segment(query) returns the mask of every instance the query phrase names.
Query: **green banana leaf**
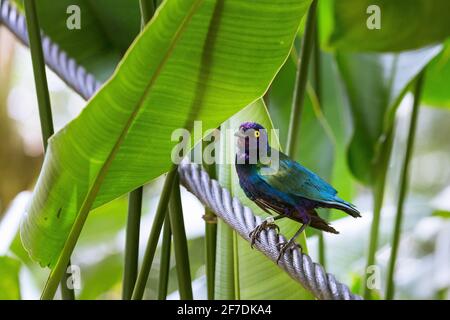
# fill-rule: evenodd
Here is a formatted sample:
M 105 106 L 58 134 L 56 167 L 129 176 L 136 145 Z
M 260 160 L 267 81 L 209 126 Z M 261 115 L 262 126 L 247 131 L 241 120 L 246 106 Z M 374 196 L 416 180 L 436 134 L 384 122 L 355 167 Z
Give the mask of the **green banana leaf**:
M 77 259 L 71 261 L 75 264 L 81 264 L 82 269 L 83 283 L 82 291 L 77 296 L 79 299 L 111 298 L 111 296 L 100 296 L 105 291 L 109 290 L 107 294 L 110 294 L 110 287 L 118 286 L 120 290 L 120 281 L 122 280 L 123 266 L 123 259 L 118 259 L 115 252 L 110 256 L 98 261 L 99 265 L 86 265 L 83 259 L 86 249 L 90 247 L 103 246 L 107 243 L 115 243 L 118 235 L 124 228 L 126 221 L 127 197 L 121 197 L 92 211 L 78 242 L 79 246 L 75 249 L 75 255 L 82 258 L 79 262 Z M 33 275 L 34 285 L 37 289 L 43 287 L 48 276 L 48 272 L 38 266 L 35 262 L 31 260 L 20 239 L 19 232 L 15 238 L 8 251 L 20 261 L 21 266 L 25 267 Z M 96 279 L 97 281 L 90 281 L 90 279 Z
M 122 56 L 140 31 L 140 17 L 139 0 L 56 0 L 38 0 L 37 5 L 38 15 L 41 28 L 45 34 L 79 64 L 83 66 L 87 71 L 94 74 L 98 80 L 104 81 L 111 75 Z M 68 19 L 71 19 L 72 11 L 68 11 L 68 7 L 76 5 L 80 10 L 80 29 L 68 29 L 67 24 Z M 23 0 L 22 0 L 16 2 L 21 9 Z
M 13 258 L 6 256 L 0 256 L 0 300 L 17 300 L 21 298 L 19 280 L 20 262 Z
M 243 0 L 226 1 L 200 0 L 173 0 L 164 2 L 154 18 L 139 36 L 125 56 L 114 75 L 91 100 L 79 116 L 51 138 L 43 167 L 28 211 L 21 225 L 22 242 L 32 257 L 44 266 L 53 266 L 62 249 L 75 219 L 78 214 L 86 215 L 90 209 L 98 207 L 158 177 L 171 167 L 171 151 L 177 142 L 170 142 L 173 131 L 179 128 L 192 129 L 193 120 L 203 120 L 203 128 L 214 128 L 244 107 L 263 95 L 269 84 L 289 53 L 301 19 L 307 9 L 309 1 L 288 0 L 248 2 Z
M 387 52 L 411 50 L 429 45 L 443 42 L 450 34 L 450 19 L 447 18 L 450 11 L 450 2 L 446 0 L 356 0 L 321 0 L 320 5 L 320 19 L 321 41 L 324 46 L 329 48 L 348 51 L 368 51 Z M 379 11 L 379 29 L 373 29 L 369 27 Z
M 396 109 L 411 83 L 417 75 L 442 49 L 441 45 L 395 54 L 358 54 L 354 53 L 350 54 L 338 53 L 336 57 L 338 65 L 345 87 L 352 112 L 354 129 L 352 138 L 348 148 L 348 158 L 349 166 L 354 176 L 362 183 L 368 185 L 373 185 L 376 177 L 376 161 L 380 144 L 382 143 L 386 132 L 392 126 Z
M 215 294 L 216 299 L 313 299 L 312 295 L 308 292 L 296 281 L 292 279 L 274 263 L 257 250 L 252 250 L 249 243 L 244 240 L 220 220 L 218 231 L 217 246 Z M 221 141 L 221 160 L 228 156 L 228 162 L 217 166 L 218 177 L 221 184 L 229 189 L 232 195 L 240 199 L 243 204 L 249 207 L 256 213 L 264 218 L 269 216 L 246 197 L 240 186 L 234 166 L 234 139 L 226 139 L 223 135 Z M 264 126 L 269 132 L 273 125 L 263 101 L 260 99 L 231 118 L 221 126 L 222 134 L 228 129 L 237 130 L 242 122 L 249 121 L 257 122 Z M 277 223 L 286 237 L 290 237 L 301 226 L 297 223 L 283 218 Z M 305 232 L 297 239 L 306 252 L 306 243 Z M 272 147 L 279 148 L 279 143 L 272 143 Z
M 425 80 L 422 96 L 422 100 L 424 104 L 436 107 L 450 108 L 450 92 L 449 88 L 450 78 L 450 41 L 447 41 L 442 53 L 432 61 L 427 69 L 426 76 L 426 82 Z

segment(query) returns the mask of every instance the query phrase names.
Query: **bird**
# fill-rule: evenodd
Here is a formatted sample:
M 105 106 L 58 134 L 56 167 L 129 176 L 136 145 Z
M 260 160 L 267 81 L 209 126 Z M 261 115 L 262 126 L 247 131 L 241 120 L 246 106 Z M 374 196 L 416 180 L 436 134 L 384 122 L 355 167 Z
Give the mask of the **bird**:
M 235 168 L 239 179 L 239 183 L 246 196 L 264 211 L 271 215 L 249 233 L 252 248 L 259 238 L 261 231 L 271 228 L 280 229 L 274 222 L 285 217 L 303 224 L 288 242 L 278 244 L 279 252 L 277 259 L 277 264 L 287 250 L 302 246 L 295 243 L 295 239 L 309 226 L 316 229 L 335 234 L 339 233 L 326 221 L 319 216 L 315 209 L 320 208 L 331 208 L 340 210 L 356 218 L 361 216 L 357 208 L 352 204 L 338 197 L 337 192 L 333 187 L 315 173 L 298 163 L 282 152 L 269 146 L 267 131 L 262 125 L 254 122 L 245 122 L 240 125 L 239 129 L 235 134 L 237 138 L 237 147 L 235 161 Z

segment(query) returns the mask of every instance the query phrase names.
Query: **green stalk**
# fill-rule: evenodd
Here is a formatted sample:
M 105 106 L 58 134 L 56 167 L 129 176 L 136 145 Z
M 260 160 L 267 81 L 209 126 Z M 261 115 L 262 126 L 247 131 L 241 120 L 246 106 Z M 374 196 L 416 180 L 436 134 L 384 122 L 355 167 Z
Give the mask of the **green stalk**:
M 160 198 L 148 240 L 146 249 L 138 276 L 136 282 L 132 297 L 133 300 L 141 300 L 143 297 L 147 281 L 158 243 L 159 238 L 166 214 L 174 178 L 177 174 L 175 165 L 167 175 Z
M 35 0 L 25 0 L 24 3 L 27 27 L 29 35 L 29 40 L 34 76 L 37 97 L 43 142 L 45 151 L 47 149 L 48 139 L 53 135 L 54 131 L 51 107 L 46 74 L 44 57 L 43 53 L 39 23 L 37 13 Z
M 140 227 L 141 212 L 142 208 L 143 187 L 140 187 L 129 194 L 128 213 L 126 232 L 125 252 L 124 269 L 123 282 L 122 299 L 127 300 L 131 299 L 137 276 L 138 267 L 139 249 Z
M 67 284 L 69 280 L 69 274 L 66 268 L 66 271 L 63 275 L 60 284 L 61 296 L 62 300 L 75 300 L 75 294 L 73 289 L 69 289 L 67 285 Z M 71 262 L 69 259 L 68 266 L 68 267 L 71 266 Z
M 157 4 L 156 0 L 140 0 L 139 3 L 140 3 L 141 21 L 141 28 L 142 30 L 149 21 L 150 21 L 154 14 L 157 8 Z
M 218 281 L 215 282 L 214 295 L 214 299 L 231 300 L 237 300 L 236 294 L 235 284 L 239 282 L 238 276 L 235 272 L 234 265 L 234 247 L 233 240 L 235 231 L 222 220 L 218 218 L 217 225 L 217 246 L 215 272 Z M 226 130 L 231 128 L 231 121 L 228 120 L 220 125 L 221 137 L 219 145 L 219 154 L 222 161 L 217 166 L 217 178 L 220 183 L 220 185 L 231 190 L 232 186 L 231 176 L 229 170 L 229 165 L 225 164 L 225 157 L 231 145 L 231 141 L 223 139 L 223 135 Z
M 130 193 L 129 198 L 128 214 L 126 236 L 124 270 L 123 287 L 122 297 L 125 301 L 131 299 L 133 292 L 138 270 L 139 250 L 139 244 L 140 224 L 142 207 L 143 187 L 141 186 Z M 141 24 L 141 30 L 150 21 L 154 14 L 156 7 L 154 4 L 153 0 L 140 0 Z
M 190 267 L 188 249 L 186 235 L 184 225 L 183 215 L 179 185 L 179 175 L 177 174 L 174 180 L 171 198 L 169 212 L 170 219 L 173 236 L 174 249 L 179 288 L 180 298 L 182 300 L 192 300 L 193 296 L 191 284 L 192 282 L 190 272 Z
M 314 90 L 316 94 L 317 100 L 318 105 L 322 106 L 322 98 L 321 93 L 322 95 L 321 80 L 321 55 L 319 43 L 319 35 L 318 28 L 319 26 L 317 20 L 314 29 L 314 35 L 313 58 L 313 78 Z M 319 262 L 324 268 L 326 262 L 325 243 L 324 239 L 323 232 L 319 232 L 318 237 L 318 244 Z M 326 217 L 328 217 L 328 209 L 326 212 Z
M 217 233 L 217 218 L 215 214 L 207 208 L 205 208 L 204 220 L 205 222 L 205 245 L 206 267 L 207 291 L 207 296 L 209 300 L 214 300 L 215 284 L 215 273 L 216 255 Z M 216 176 L 215 164 L 208 165 L 206 163 L 204 166 L 210 177 L 214 179 Z
M 160 272 L 159 277 L 158 300 L 165 300 L 167 296 L 169 276 L 170 266 L 171 244 L 171 238 L 172 236 L 170 222 L 170 217 L 166 214 L 163 231 L 163 235 L 161 249 Z
M 375 257 L 378 244 L 378 233 L 379 229 L 381 212 L 384 199 L 384 192 L 388 168 L 392 147 L 394 131 L 393 127 L 391 127 L 386 134 L 386 138 L 380 153 L 382 156 L 378 161 L 377 173 L 378 172 L 372 191 L 374 202 L 374 210 L 370 234 L 368 255 L 367 256 L 366 269 L 364 284 L 364 299 L 371 299 L 371 289 L 368 288 L 367 281 L 368 276 L 367 271 L 369 267 L 375 264 Z
M 299 57 L 295 86 L 289 125 L 287 142 L 286 145 L 286 153 L 292 157 L 295 157 L 298 145 L 297 137 L 298 137 L 302 111 L 304 104 L 304 99 L 306 91 L 306 86 L 308 74 L 308 70 L 309 62 L 312 51 L 314 40 L 314 29 L 316 17 L 317 0 L 313 0 L 310 6 L 308 13 L 304 35 L 302 39 L 301 50 Z
M 25 0 L 24 3 L 27 27 L 29 35 L 29 40 L 33 69 L 36 92 L 38 103 L 40 121 L 43 144 L 45 152 L 47 150 L 48 140 L 54 133 L 53 120 L 49 93 L 47 81 L 40 29 L 35 0 Z M 60 284 L 62 300 L 74 300 L 75 298 L 74 290 L 68 288 L 67 283 L 69 276 L 67 272 L 64 272 Z M 68 261 L 68 266 L 70 266 L 72 262 Z
M 214 213 L 207 209 L 206 208 L 204 217 L 205 221 L 205 242 L 206 264 L 207 293 L 208 300 L 214 300 L 215 284 L 215 274 L 216 254 L 217 232 L 217 218 Z
M 70 266 L 71 266 L 71 262 L 69 259 L 67 266 L 66 271 L 64 272 L 60 282 L 60 286 L 61 296 L 62 300 L 75 300 L 75 293 L 73 287 L 71 290 L 68 286 L 68 282 L 70 277 L 68 272 L 67 271 Z
M 318 235 L 318 253 L 319 257 L 318 259 L 320 264 L 325 268 L 326 259 L 325 252 L 325 243 L 324 239 L 323 232 L 320 232 Z
M 408 175 L 411 158 L 414 146 L 415 133 L 417 125 L 417 119 L 419 111 L 422 89 L 424 81 L 424 71 L 422 71 L 417 78 L 414 91 L 414 100 L 408 135 L 406 149 L 400 179 L 400 188 L 397 205 L 397 209 L 395 223 L 393 231 L 392 248 L 388 269 L 386 296 L 386 300 L 391 300 L 394 298 L 395 290 L 394 276 L 395 270 L 395 266 L 397 257 L 400 238 L 404 207 L 404 202 L 406 197 L 408 186 Z
M 234 284 L 234 296 L 236 300 L 240 300 L 240 286 L 239 265 L 239 261 L 238 240 L 238 236 L 236 231 L 235 230 L 232 234 L 233 257 L 233 264 Z
M 314 35 L 313 58 L 313 80 L 314 88 L 319 105 L 323 107 L 322 104 L 322 92 L 321 65 L 321 53 L 319 41 L 319 26 L 317 21 L 316 20 L 314 31 Z

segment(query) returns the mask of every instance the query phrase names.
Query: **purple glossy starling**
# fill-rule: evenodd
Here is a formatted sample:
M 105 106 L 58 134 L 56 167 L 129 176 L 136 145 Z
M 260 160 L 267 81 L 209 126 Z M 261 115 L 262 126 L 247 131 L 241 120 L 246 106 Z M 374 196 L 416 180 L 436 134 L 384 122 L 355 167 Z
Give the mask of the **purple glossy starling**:
M 337 234 L 338 232 L 317 214 L 315 208 L 332 208 L 341 210 L 354 217 L 361 217 L 355 206 L 337 196 L 337 191 L 329 184 L 314 173 L 293 160 L 283 153 L 270 147 L 267 136 L 267 131 L 259 124 L 251 122 L 244 122 L 236 133 L 238 145 L 235 163 L 240 185 L 247 197 L 257 204 L 261 209 L 270 214 L 275 211 L 278 215 L 265 220 L 250 233 L 252 247 L 262 231 L 267 228 L 278 228 L 273 221 L 283 218 L 289 218 L 303 224 L 300 228 L 288 242 L 279 244 L 280 252 L 277 261 L 283 256 L 286 250 L 298 246 L 294 241 L 304 230 L 308 226 L 328 232 Z M 272 157 L 276 151 L 279 157 Z M 273 161 L 277 161 L 278 165 L 273 166 Z

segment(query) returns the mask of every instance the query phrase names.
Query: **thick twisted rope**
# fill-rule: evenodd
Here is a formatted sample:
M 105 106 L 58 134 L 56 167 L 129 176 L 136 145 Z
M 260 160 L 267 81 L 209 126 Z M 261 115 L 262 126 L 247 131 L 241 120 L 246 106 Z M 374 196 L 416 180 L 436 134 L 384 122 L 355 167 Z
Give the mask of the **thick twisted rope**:
M 86 72 L 84 68 L 76 63 L 74 59 L 69 57 L 57 44 L 52 42 L 50 38 L 42 33 L 42 40 L 44 57 L 47 65 L 52 70 L 70 87 L 87 100 L 100 88 L 101 83 L 97 81 L 93 75 Z M 8 0 L 1 1 L 0 14 L 0 23 L 4 24 L 7 28 L 13 32 L 22 43 L 28 46 L 28 34 L 24 15 L 18 12 L 15 6 L 11 5 Z
M 178 169 L 182 184 L 190 191 L 199 198 L 202 203 L 214 212 L 230 226 L 239 233 L 241 237 L 250 242 L 249 233 L 262 222 L 262 219 L 254 214 L 250 208 L 242 205 L 238 198 L 231 196 L 228 190 L 224 188 L 215 180 L 210 178 L 206 171 L 196 164 L 192 164 L 187 162 L 180 165 Z M 326 273 L 321 265 L 314 263 L 308 255 L 302 253 L 300 249 L 296 248 L 295 250 L 287 251 L 281 258 L 278 265 L 284 270 L 293 278 L 302 284 L 303 287 L 311 292 L 316 298 L 324 300 L 358 300 L 362 298 L 352 293 L 347 286 L 337 281 L 333 275 Z M 285 237 L 277 234 L 274 229 L 269 229 L 262 232 L 254 247 L 266 255 L 270 259 L 275 262 L 280 252 L 277 243 L 286 241 Z
M 217 181 L 210 178 L 208 174 L 196 164 L 182 163 L 178 169 L 182 184 L 195 195 L 199 198 L 202 203 L 214 212 L 246 240 L 250 242 L 249 233 L 262 222 L 261 217 L 255 216 L 250 208 L 243 206 L 236 197 L 232 197 L 227 189 L 221 187 Z M 326 273 L 321 265 L 314 263 L 308 255 L 302 253 L 298 248 L 287 252 L 280 259 L 279 266 L 284 270 L 294 279 L 301 283 L 303 287 L 311 292 L 316 298 L 326 300 L 358 300 L 362 298 L 350 292 L 347 286 L 337 281 L 333 275 Z M 48 37 L 42 34 L 44 57 L 47 65 L 70 87 L 87 100 L 100 88 L 101 83 L 97 81 L 93 75 L 88 73 L 54 43 Z M 0 8 L 0 21 L 26 45 L 28 45 L 28 36 L 25 19 L 7 0 L 2 0 Z M 278 258 L 279 252 L 278 243 L 287 241 L 282 235 L 278 235 L 272 228 L 262 232 L 254 247 L 263 253 L 274 262 Z

